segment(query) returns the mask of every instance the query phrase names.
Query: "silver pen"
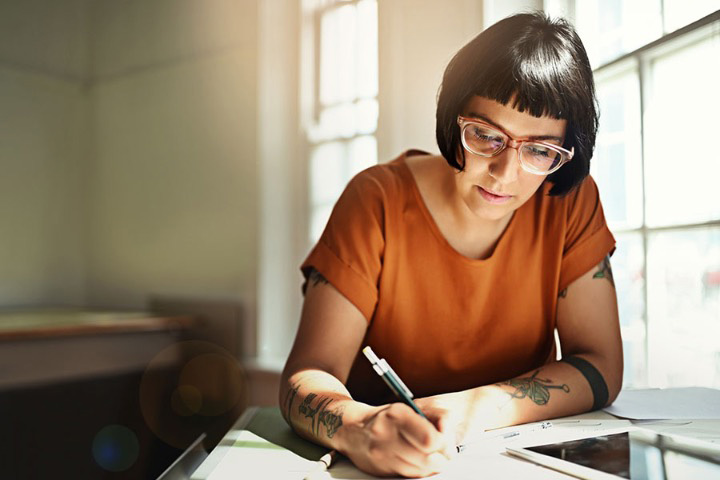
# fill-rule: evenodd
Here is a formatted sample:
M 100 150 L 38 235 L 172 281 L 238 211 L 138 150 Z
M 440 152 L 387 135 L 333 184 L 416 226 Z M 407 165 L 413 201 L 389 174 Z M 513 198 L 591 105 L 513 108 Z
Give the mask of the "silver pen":
M 553 426 L 552 422 L 548 421 L 545 421 L 538 424 L 520 425 L 518 429 L 503 433 L 499 433 L 495 435 L 492 435 L 492 430 L 486 431 L 486 435 L 477 441 L 466 444 L 457 445 L 456 449 L 458 453 L 461 453 L 474 444 L 485 444 L 485 442 L 493 440 L 504 440 L 532 432 L 547 430 Z

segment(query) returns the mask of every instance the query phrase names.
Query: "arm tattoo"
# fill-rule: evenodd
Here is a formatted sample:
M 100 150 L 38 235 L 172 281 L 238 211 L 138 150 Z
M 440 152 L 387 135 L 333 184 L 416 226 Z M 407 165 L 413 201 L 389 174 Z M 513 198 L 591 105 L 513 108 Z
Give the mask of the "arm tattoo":
M 508 385 L 516 389 L 514 392 L 507 392 L 512 398 L 521 399 L 528 397 L 537 405 L 546 405 L 550 398 L 550 389 L 560 389 L 569 394 L 570 390 L 568 384 L 556 385 L 549 385 L 553 381 L 549 379 L 542 379 L 536 378 L 540 370 L 536 370 L 530 377 L 518 378 L 499 383 L 496 385 Z
M 315 408 L 311 405 L 317 396 L 315 393 L 309 393 L 298 408 L 298 412 L 306 418 L 311 418 L 310 432 L 316 435 L 320 434 L 320 426 L 324 424 L 328 438 L 332 438 L 342 425 L 342 418 L 344 411 L 343 407 L 329 411 L 328 407 L 333 400 L 329 398 L 320 398 Z
M 319 272 L 315 269 L 312 269 L 308 277 L 308 281 L 312 281 L 314 287 L 321 283 L 325 284 L 329 283 L 327 279 Z
M 598 266 L 598 271 L 593 275 L 593 279 L 598 278 L 607 278 L 613 287 L 615 287 L 613 276 L 610 263 L 610 258 L 608 254 L 604 259 Z
M 342 418 L 344 411 L 344 407 L 340 407 L 334 410 L 328 410 L 327 407 L 330 402 L 328 402 L 323 408 L 319 415 L 319 423 L 323 424 L 326 428 L 327 437 L 332 438 L 334 435 L 342 425 Z
M 328 280 L 319 272 L 313 267 L 311 267 L 306 281 L 302 284 L 302 294 L 305 295 L 307 291 L 308 284 L 311 282 L 314 287 L 321 283 L 328 284 Z
M 288 391 L 286 395 L 284 403 L 285 405 L 285 411 L 287 420 L 290 421 L 291 417 L 291 410 L 293 402 L 298 392 L 300 387 L 300 383 L 294 383 Z

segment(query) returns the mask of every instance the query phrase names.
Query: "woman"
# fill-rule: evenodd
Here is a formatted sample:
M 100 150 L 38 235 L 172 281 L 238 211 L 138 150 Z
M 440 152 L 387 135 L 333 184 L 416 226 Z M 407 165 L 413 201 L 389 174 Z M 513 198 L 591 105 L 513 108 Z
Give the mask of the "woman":
M 622 381 L 622 353 L 615 291 L 609 261 L 615 242 L 606 225 L 595 184 L 588 174 L 597 128 L 596 103 L 591 69 L 583 45 L 570 24 L 538 14 L 520 14 L 498 22 L 463 47 L 447 66 L 438 98 L 436 134 L 442 157 L 411 150 L 390 163 L 375 166 L 355 176 L 338 201 L 321 238 L 303 265 L 305 298 L 299 330 L 283 374 L 280 401 L 284 417 L 298 434 L 346 454 L 361 470 L 380 475 L 422 476 L 441 470 L 456 443 L 467 441 L 486 429 L 574 414 L 606 406 L 618 395 Z M 426 420 L 395 399 L 359 351 L 368 344 L 386 360 L 414 393 Z M 557 328 L 563 358 L 558 362 L 553 334 Z

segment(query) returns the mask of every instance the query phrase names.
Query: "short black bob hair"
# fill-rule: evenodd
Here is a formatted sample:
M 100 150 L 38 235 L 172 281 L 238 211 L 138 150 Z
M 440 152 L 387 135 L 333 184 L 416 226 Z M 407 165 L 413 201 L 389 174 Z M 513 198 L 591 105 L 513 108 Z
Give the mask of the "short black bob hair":
M 563 148 L 576 150 L 573 159 L 546 179 L 553 183 L 549 195 L 565 195 L 579 184 L 588 174 L 598 126 L 598 114 L 592 70 L 582 42 L 572 26 L 563 19 L 551 19 L 541 12 L 519 14 L 503 19 L 482 32 L 456 53 L 446 68 L 438 96 L 436 119 L 436 136 L 440 151 L 449 164 L 460 171 L 464 170 L 465 154 L 461 141 L 457 118 L 473 96 L 482 96 L 506 105 L 513 99 L 513 108 L 538 117 L 544 115 L 568 121 Z M 458 153 L 463 157 L 458 163 Z

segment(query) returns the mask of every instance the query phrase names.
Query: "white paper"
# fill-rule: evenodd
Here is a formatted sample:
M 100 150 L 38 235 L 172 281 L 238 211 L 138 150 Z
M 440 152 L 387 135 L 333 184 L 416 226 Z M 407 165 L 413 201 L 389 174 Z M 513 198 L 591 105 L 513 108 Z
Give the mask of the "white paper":
M 316 462 L 305 459 L 288 450 L 273 444 L 249 431 L 241 431 L 234 445 L 229 448 L 222 460 L 207 478 L 207 480 L 237 480 L 243 478 L 262 478 L 273 479 L 278 478 L 303 480 L 308 472 L 312 470 Z
M 639 420 L 646 419 L 720 419 L 720 390 L 698 387 L 688 387 L 686 388 L 652 389 L 630 390 L 623 390 L 612 405 L 604 409 L 608 413 L 619 417 Z
M 519 460 L 504 453 L 507 446 L 519 447 L 573 440 L 604 432 L 612 432 L 632 426 L 629 420 L 605 419 L 552 419 L 553 427 L 545 430 L 537 430 L 537 423 L 502 428 L 488 433 L 489 441 L 483 440 L 467 444 L 467 450 L 453 458 L 444 471 L 428 478 L 435 480 L 475 480 L 480 477 L 485 478 L 519 478 L 548 479 L 571 478 L 562 474 L 533 463 Z M 378 479 L 359 470 L 347 459 L 341 459 L 327 472 L 312 476 L 312 480 L 373 480 Z M 513 430 L 521 433 L 506 440 L 501 438 L 503 433 L 512 432 Z

